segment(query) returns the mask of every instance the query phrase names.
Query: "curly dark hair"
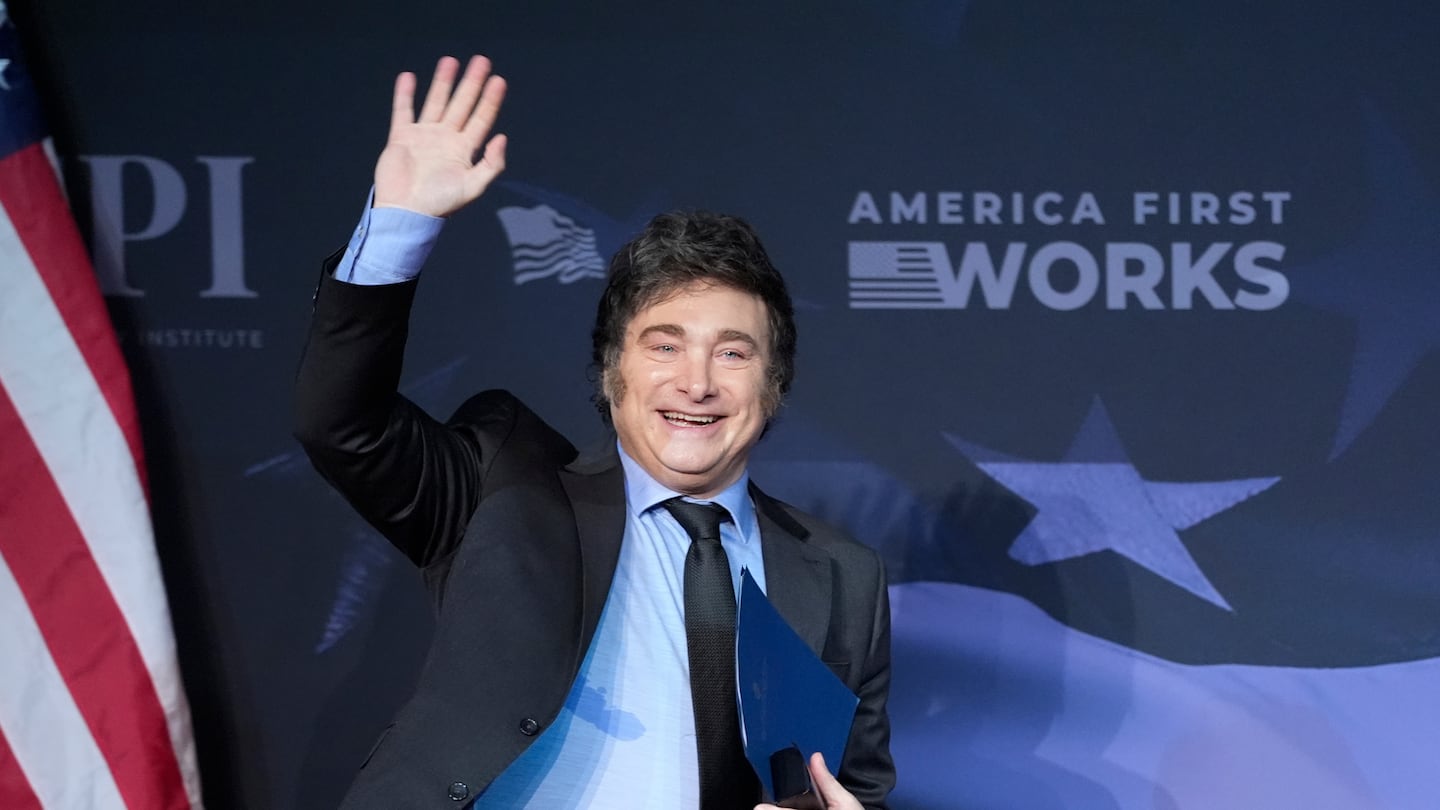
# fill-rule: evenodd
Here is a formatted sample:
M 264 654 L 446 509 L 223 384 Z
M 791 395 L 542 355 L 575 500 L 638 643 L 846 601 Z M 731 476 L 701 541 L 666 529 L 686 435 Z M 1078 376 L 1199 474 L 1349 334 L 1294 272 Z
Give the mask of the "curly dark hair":
M 649 222 L 641 234 L 619 249 L 610 261 L 607 285 L 600 299 L 592 335 L 592 360 L 596 371 L 595 405 L 608 422 L 610 401 L 624 392 L 619 379 L 607 390 L 608 373 L 617 367 L 628 325 L 637 313 L 695 282 L 705 282 L 757 295 L 766 306 L 770 330 L 770 346 L 765 399 L 766 414 L 773 417 L 793 381 L 796 339 L 793 306 L 782 276 L 772 263 L 751 225 L 739 217 L 702 211 L 661 213 Z

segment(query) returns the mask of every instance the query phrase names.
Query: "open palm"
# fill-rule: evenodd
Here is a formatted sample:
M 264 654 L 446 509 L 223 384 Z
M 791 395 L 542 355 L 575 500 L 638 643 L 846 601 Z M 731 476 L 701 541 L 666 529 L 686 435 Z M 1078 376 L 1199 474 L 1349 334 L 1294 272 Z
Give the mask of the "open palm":
M 480 196 L 504 167 L 506 140 L 504 134 L 487 139 L 506 93 L 505 79 L 490 73 L 490 61 L 481 55 L 472 57 L 459 83 L 455 84 L 460 62 L 449 56 L 440 59 L 417 119 L 414 110 L 416 75 L 402 72 L 395 81 L 389 137 L 375 168 L 375 206 L 399 207 L 434 216 L 447 216 Z

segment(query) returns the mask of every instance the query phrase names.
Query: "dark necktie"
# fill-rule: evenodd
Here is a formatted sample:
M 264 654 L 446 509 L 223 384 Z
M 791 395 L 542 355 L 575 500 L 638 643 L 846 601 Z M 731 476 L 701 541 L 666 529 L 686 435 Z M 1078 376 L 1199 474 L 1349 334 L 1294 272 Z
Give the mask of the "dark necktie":
M 743 752 L 736 699 L 735 662 L 736 603 L 727 557 L 720 542 L 720 523 L 730 519 L 725 509 L 719 505 L 694 503 L 677 498 L 662 503 L 693 540 L 685 560 L 684 590 L 687 643 L 699 765 L 701 810 L 750 810 L 761 796 L 757 779 Z

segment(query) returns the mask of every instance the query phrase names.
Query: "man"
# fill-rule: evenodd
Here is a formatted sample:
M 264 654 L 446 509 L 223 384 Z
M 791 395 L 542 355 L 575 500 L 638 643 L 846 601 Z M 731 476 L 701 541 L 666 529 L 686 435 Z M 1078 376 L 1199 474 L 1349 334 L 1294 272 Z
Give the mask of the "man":
M 748 481 L 747 460 L 793 376 L 794 324 L 788 293 L 753 232 L 738 218 L 701 214 L 660 216 L 615 256 L 597 314 L 593 351 L 601 372 L 598 402 L 617 432 L 613 452 L 589 461 L 509 393 L 491 390 L 468 400 L 446 424 L 437 423 L 396 393 L 415 278 L 444 217 L 476 199 L 504 167 L 505 136 L 487 139 L 506 87 L 477 56 L 456 84 L 459 63 L 449 57 L 440 61 L 417 120 L 412 74 L 397 78 L 389 140 L 376 166 L 373 202 L 344 255 L 327 263 L 297 384 L 298 435 L 322 475 L 422 570 L 438 610 L 434 643 L 414 696 L 374 746 L 343 805 L 347 808 L 456 807 L 655 807 L 750 808 L 759 801 L 758 785 L 740 753 L 733 680 L 734 595 L 741 567 L 749 568 L 783 616 L 860 699 L 837 781 L 817 754 L 809 767 L 827 808 L 882 807 L 895 777 L 888 749 L 889 611 L 883 571 L 874 552 L 761 492 Z

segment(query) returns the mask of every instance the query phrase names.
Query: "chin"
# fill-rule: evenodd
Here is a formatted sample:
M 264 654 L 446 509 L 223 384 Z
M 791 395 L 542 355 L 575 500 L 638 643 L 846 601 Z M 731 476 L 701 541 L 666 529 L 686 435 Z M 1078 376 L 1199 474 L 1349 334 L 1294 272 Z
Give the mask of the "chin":
M 671 479 L 670 488 L 688 492 L 708 492 L 720 489 L 727 485 L 727 470 L 716 463 L 706 464 L 695 463 L 690 459 L 688 464 L 677 459 L 675 463 L 664 462 L 667 477 Z
M 716 480 L 721 477 L 716 466 L 691 463 L 670 463 L 666 462 L 665 467 L 672 476 L 689 481 L 703 480 L 701 481 Z

